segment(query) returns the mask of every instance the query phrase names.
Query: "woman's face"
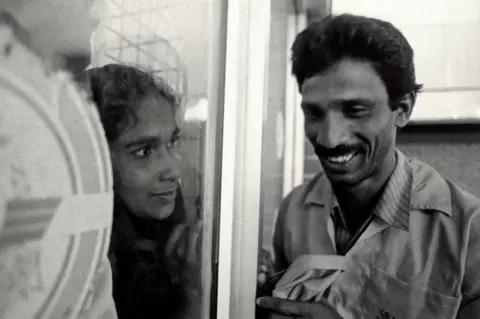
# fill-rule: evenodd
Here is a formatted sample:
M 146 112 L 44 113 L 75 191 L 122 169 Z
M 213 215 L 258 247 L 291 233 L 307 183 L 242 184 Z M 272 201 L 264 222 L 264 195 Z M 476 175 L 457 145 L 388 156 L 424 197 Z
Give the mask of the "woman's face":
M 175 114 L 170 104 L 164 99 L 160 97 L 149 97 L 140 103 L 135 110 L 136 122 L 134 126 L 129 125 L 110 146 L 114 171 L 114 184 L 115 194 L 121 198 L 132 213 L 139 217 L 161 220 L 170 216 L 174 209 L 176 194 L 180 176 L 180 159 L 176 153 L 176 141 L 178 130 Z

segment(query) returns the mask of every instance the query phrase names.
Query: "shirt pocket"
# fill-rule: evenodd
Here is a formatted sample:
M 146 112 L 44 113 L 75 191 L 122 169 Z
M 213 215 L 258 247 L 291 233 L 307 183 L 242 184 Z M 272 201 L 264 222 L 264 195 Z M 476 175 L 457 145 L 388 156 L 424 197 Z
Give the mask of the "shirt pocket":
M 365 287 L 360 300 L 361 311 L 363 315 L 362 318 L 383 319 L 450 319 L 455 318 L 461 299 L 461 298 L 438 293 L 427 288 L 409 284 L 398 279 L 373 266 L 371 270 L 371 275 Z

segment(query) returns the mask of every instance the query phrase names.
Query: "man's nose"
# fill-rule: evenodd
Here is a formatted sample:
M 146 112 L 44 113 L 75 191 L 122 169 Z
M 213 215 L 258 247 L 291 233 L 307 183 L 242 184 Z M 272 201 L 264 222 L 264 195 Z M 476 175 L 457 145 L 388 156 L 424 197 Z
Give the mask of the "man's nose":
M 317 145 L 318 145 L 325 149 L 333 149 L 345 143 L 348 139 L 348 123 L 338 118 L 339 117 L 329 116 L 331 117 L 326 117 L 324 121 L 319 125 L 316 140 Z

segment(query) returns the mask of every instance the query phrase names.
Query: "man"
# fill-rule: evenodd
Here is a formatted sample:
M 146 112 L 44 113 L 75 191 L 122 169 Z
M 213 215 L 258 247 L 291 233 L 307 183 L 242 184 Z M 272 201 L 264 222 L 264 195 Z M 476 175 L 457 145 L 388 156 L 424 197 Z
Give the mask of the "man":
M 312 180 L 294 189 L 282 202 L 274 230 L 275 272 L 286 272 L 274 288 L 273 297 L 259 298 L 258 305 L 279 316 L 310 318 L 336 318 L 332 308 L 343 318 L 480 318 L 480 200 L 444 179 L 433 168 L 417 160 L 406 157 L 395 146 L 397 132 L 408 123 L 421 86 L 416 83 L 412 48 L 400 31 L 388 22 L 366 17 L 345 14 L 326 18 L 309 26 L 298 35 L 292 48 L 293 73 L 297 80 L 302 97 L 306 135 L 313 146 L 324 170 Z

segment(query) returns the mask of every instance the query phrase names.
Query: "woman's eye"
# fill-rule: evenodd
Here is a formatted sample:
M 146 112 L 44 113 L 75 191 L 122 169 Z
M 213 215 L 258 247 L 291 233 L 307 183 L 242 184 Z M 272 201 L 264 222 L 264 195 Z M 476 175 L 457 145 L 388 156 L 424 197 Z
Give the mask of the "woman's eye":
M 133 152 L 132 153 L 133 156 L 137 158 L 145 158 L 149 156 L 152 152 L 152 149 L 149 147 L 145 147 L 140 149 L 139 149 Z

